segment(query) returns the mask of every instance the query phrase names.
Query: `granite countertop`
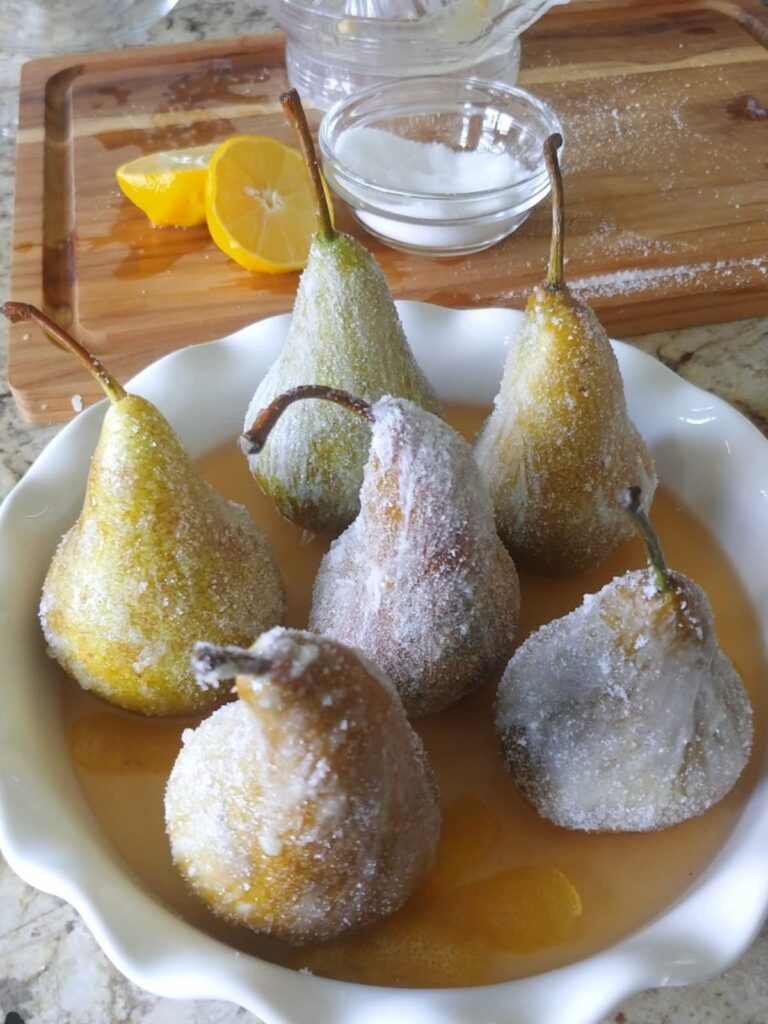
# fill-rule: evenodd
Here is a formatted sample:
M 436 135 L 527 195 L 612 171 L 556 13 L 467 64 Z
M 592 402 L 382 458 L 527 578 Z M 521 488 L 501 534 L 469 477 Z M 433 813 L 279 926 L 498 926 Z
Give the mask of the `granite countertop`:
M 7 1024 L 163 1024 L 221 1024 L 255 1019 L 231 1004 L 161 1000 L 135 987 L 110 965 L 75 912 L 64 903 L 25 886 L 0 859 L 0 1018 Z M 654 334 L 632 340 L 689 380 L 728 399 L 768 433 L 768 319 Z M 659 989 L 630 999 L 608 1019 L 620 1024 L 768 1024 L 768 927 L 733 968 L 711 982 L 683 989 Z M 264 9 L 246 0 L 181 0 L 170 16 L 131 42 L 157 44 L 269 31 L 275 26 Z M 8 282 L 17 90 L 22 56 L 0 50 L 0 262 L 0 297 L 8 294 Z M 18 417 L 6 380 L 0 378 L 0 500 L 6 495 L 58 428 L 27 425 Z M 7 332 L 1 327 L 0 340 L 3 366 Z

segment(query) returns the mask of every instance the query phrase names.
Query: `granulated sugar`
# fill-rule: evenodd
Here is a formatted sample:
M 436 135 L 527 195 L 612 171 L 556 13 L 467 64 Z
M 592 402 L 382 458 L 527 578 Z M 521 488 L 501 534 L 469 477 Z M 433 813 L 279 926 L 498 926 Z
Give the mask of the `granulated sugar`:
M 721 284 L 744 284 L 757 272 L 763 277 L 768 276 L 768 258 L 763 257 L 710 261 L 666 267 L 629 269 L 605 274 L 600 274 L 574 279 L 570 285 L 572 291 L 585 301 L 624 295 L 632 295 L 659 288 L 685 290 L 693 285 L 699 284 L 704 276 Z
M 348 169 L 360 177 L 386 187 L 421 194 L 453 195 L 507 187 L 519 179 L 524 170 L 519 160 L 507 153 L 501 153 L 454 149 L 440 142 L 426 142 L 406 138 L 375 128 L 359 127 L 343 132 L 338 141 L 336 156 Z

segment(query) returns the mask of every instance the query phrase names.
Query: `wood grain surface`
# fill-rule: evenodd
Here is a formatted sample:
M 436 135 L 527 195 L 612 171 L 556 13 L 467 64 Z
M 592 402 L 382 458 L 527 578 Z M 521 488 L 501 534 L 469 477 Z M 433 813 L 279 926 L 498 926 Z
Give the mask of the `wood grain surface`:
M 567 217 L 567 275 L 580 294 L 594 305 L 613 336 L 768 314 L 768 18 L 759 0 L 738 5 L 722 0 L 614 0 L 555 8 L 524 36 L 521 83 L 552 103 L 564 123 Z M 219 337 L 259 318 L 291 309 L 299 275 L 275 277 L 247 273 L 214 247 L 205 229 L 155 229 L 119 192 L 113 175 L 118 165 L 148 151 L 219 141 L 239 132 L 268 134 L 292 142 L 277 99 L 286 86 L 282 36 L 257 37 L 32 61 L 22 70 L 12 267 L 12 298 L 36 303 L 78 335 L 123 379 L 174 348 Z M 364 240 L 380 260 L 396 297 L 421 299 L 449 306 L 523 305 L 528 291 L 542 276 L 548 244 L 549 210 L 543 203 L 517 233 L 493 249 L 467 257 L 439 260 L 396 252 L 366 236 L 340 201 L 338 224 Z M 44 422 L 70 417 L 76 394 L 87 404 L 102 396 L 71 359 L 48 343 L 34 326 L 14 325 L 10 334 L 8 378 L 23 417 Z

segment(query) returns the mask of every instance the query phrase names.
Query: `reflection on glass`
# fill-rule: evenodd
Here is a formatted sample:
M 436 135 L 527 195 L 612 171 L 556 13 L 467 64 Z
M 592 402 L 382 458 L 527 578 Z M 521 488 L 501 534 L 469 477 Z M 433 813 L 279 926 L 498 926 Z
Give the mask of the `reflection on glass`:
M 99 49 L 111 49 L 123 43 L 169 13 L 178 0 L 1 0 L 0 5 L 0 36 L 4 51 L 38 55 Z

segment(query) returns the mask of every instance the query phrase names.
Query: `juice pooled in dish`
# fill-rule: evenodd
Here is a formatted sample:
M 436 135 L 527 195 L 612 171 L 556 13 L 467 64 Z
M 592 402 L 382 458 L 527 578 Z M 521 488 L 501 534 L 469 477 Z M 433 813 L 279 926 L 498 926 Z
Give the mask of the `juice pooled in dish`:
M 620 939 L 654 918 L 684 893 L 722 847 L 753 788 L 764 751 L 768 705 L 763 681 L 767 674 L 759 624 L 742 585 L 714 539 L 691 512 L 662 486 L 654 502 L 654 519 L 667 555 L 677 570 L 697 580 L 711 598 L 720 644 L 745 682 L 755 712 L 754 756 L 730 793 L 704 815 L 663 831 L 646 834 L 589 834 L 561 829 L 540 817 L 515 788 L 494 735 L 493 710 L 497 680 L 492 679 L 473 694 L 439 714 L 419 719 L 414 727 L 422 739 L 441 792 L 444 820 L 435 866 L 424 885 L 398 913 L 349 935 L 298 949 L 219 920 L 188 889 L 172 863 L 163 817 L 163 795 L 168 773 L 180 747 L 182 730 L 195 722 L 148 721 L 108 707 L 62 677 L 62 692 L 74 763 L 85 794 L 103 830 L 138 877 L 166 905 L 195 926 L 239 949 L 279 963 L 370 984 L 429 986 L 482 984 L 518 978 L 573 962 Z M 288 625 L 301 628 L 307 623 L 315 574 L 329 544 L 326 539 L 304 536 L 278 516 L 254 485 L 235 446 L 231 442 L 202 460 L 201 470 L 225 497 L 243 503 L 263 526 L 286 582 Z M 643 546 L 634 538 L 617 549 L 600 568 L 556 580 L 522 574 L 520 640 L 542 625 L 568 613 L 615 576 L 644 565 Z M 446 417 L 467 439 L 474 436 L 488 409 L 447 406 Z

